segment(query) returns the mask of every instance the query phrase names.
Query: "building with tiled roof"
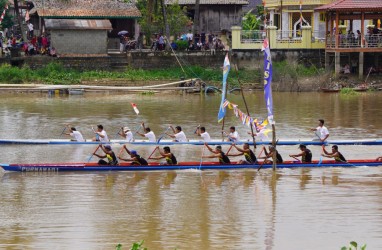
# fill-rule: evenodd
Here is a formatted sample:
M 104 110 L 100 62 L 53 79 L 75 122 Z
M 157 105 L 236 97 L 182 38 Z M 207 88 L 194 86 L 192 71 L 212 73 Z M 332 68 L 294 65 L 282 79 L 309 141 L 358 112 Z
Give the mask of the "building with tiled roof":
M 26 7 L 29 11 L 30 17 L 30 21 L 34 27 L 36 35 L 42 34 L 44 31 L 50 34 L 52 45 L 56 47 L 57 51 L 69 54 L 103 54 L 107 53 L 108 48 L 119 48 L 119 43 L 118 32 L 122 30 L 128 31 L 128 36 L 134 38 L 139 31 L 137 19 L 141 17 L 141 13 L 133 3 L 127 3 L 121 0 L 32 0 L 26 2 Z

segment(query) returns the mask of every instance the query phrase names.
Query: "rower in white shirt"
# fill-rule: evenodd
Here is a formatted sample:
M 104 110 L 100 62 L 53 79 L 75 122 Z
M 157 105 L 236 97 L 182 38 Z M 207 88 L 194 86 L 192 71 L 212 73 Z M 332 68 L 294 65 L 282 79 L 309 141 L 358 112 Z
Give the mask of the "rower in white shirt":
M 234 126 L 231 126 L 230 129 L 230 133 L 227 135 L 225 131 L 222 132 L 227 136 L 227 141 L 236 142 L 240 140 L 240 138 L 238 132 L 236 131 Z
M 142 126 L 144 130 L 147 133 L 140 133 L 138 130 L 137 132 L 140 136 L 148 138 L 149 142 L 156 142 L 156 137 L 154 133 L 149 127 L 145 127 L 144 123 L 142 123 Z
M 210 142 L 211 140 L 210 136 L 208 132 L 206 132 L 205 127 L 198 127 L 197 132 L 196 130 L 197 135 L 201 137 L 202 138 L 204 142 Z
M 171 130 L 172 129 L 174 134 L 173 135 L 166 133 L 166 134 L 172 138 L 174 138 L 174 141 L 179 142 L 188 142 L 187 138 L 186 137 L 186 136 L 182 130 L 180 126 L 176 126 L 174 130 L 173 126 L 170 126 Z
M 79 131 L 77 131 L 75 127 L 69 127 L 69 126 L 68 124 L 69 129 L 69 133 L 65 133 L 65 135 L 69 135 L 73 137 L 72 138 L 71 141 L 84 142 L 85 142 L 85 140 L 82 135 Z
M 127 142 L 133 142 L 134 140 L 133 134 L 130 129 L 129 127 L 123 127 L 121 130 L 123 131 L 118 132 L 119 135 L 126 139 Z

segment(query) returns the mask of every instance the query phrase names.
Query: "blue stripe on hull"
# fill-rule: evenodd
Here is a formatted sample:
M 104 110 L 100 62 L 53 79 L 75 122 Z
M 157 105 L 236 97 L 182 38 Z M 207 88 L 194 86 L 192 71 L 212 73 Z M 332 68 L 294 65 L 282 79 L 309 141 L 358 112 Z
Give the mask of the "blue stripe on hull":
M 100 142 L 93 141 L 79 142 L 67 140 L 28 140 L 6 139 L 0 139 L 0 144 L 27 144 L 31 145 L 38 144 L 38 145 L 45 144 L 53 145 L 80 144 L 99 144 Z M 382 140 L 371 139 L 369 140 L 330 140 L 324 144 L 350 145 L 382 145 Z M 142 141 L 138 141 L 134 142 L 128 142 L 134 145 L 204 145 L 204 142 L 200 141 L 181 142 L 163 141 L 159 142 L 161 143 Z M 299 144 L 312 145 L 322 145 L 322 142 L 318 141 L 306 140 L 279 140 L 277 144 L 280 145 L 295 145 Z M 209 142 L 209 145 L 229 145 L 233 143 L 231 142 L 212 141 L 214 142 Z M 109 143 L 116 144 L 124 144 L 129 143 L 122 140 L 113 140 Z M 257 141 L 256 144 L 259 145 L 268 145 L 272 143 L 269 141 Z M 235 144 L 240 144 L 247 143 L 253 145 L 253 141 L 241 141 Z
M 203 170 L 223 170 L 246 169 L 258 169 L 261 165 L 201 165 L 203 166 L 195 165 L 167 165 L 145 166 L 85 166 L 85 164 L 77 164 L 57 165 L 53 164 L 35 165 L 0 164 L 3 169 L 7 171 L 30 172 L 51 172 L 74 171 L 86 171 L 90 172 L 99 171 L 155 171 L 178 170 L 188 170 L 192 169 Z M 369 162 L 333 163 L 323 163 L 319 164 L 315 163 L 300 163 L 282 164 L 278 164 L 276 168 L 316 168 L 339 167 L 352 167 L 367 166 L 369 167 L 382 166 L 382 162 L 369 161 Z M 272 168 L 272 164 L 265 164 L 260 167 L 263 169 Z

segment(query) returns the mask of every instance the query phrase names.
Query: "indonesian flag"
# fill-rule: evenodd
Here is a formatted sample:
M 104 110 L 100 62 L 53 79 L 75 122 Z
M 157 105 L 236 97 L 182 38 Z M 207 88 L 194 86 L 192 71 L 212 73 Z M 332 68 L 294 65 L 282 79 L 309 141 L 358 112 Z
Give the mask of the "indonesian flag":
M 134 110 L 137 115 L 139 114 L 139 111 L 135 103 L 131 103 L 132 106 Z

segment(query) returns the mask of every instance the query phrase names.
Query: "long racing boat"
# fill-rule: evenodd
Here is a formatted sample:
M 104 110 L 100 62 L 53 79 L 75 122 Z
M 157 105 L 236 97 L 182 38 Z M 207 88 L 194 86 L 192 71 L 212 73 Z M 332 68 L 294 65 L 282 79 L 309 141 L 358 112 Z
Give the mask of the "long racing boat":
M 29 145 L 40 144 L 58 145 L 75 144 L 99 144 L 100 142 L 96 141 L 86 140 L 85 142 L 81 142 L 73 141 L 69 139 L 0 139 L 0 144 L 25 144 Z M 187 142 L 177 142 L 170 140 L 162 140 L 159 142 L 149 142 L 146 140 L 136 140 L 133 142 L 128 142 L 125 140 L 111 140 L 109 144 L 118 144 L 120 145 L 124 144 L 145 145 L 186 145 L 202 145 L 205 143 L 200 140 L 190 140 Z M 337 140 L 329 140 L 325 142 L 325 144 L 348 145 L 382 145 L 382 139 L 358 139 L 354 140 L 342 139 L 344 140 L 339 139 Z M 280 139 L 277 143 L 277 145 L 295 145 L 299 144 L 310 145 L 322 145 L 322 142 L 317 140 L 301 139 Z M 207 144 L 212 145 L 229 145 L 233 142 L 219 140 L 213 140 Z M 256 141 L 256 145 L 267 145 L 271 144 L 271 141 Z M 235 143 L 238 144 L 249 143 L 251 146 L 254 143 L 250 140 L 242 140 Z
M 249 169 L 272 168 L 272 164 L 262 164 L 262 163 L 250 165 L 228 164 L 224 165 L 216 162 L 181 162 L 177 165 L 162 165 L 158 163 L 151 163 L 147 166 L 141 166 L 131 165 L 128 163 L 122 163 L 119 165 L 99 165 L 96 163 L 50 163 L 18 164 L 0 164 L 1 167 L 6 171 L 29 172 L 48 172 L 79 171 L 86 171 L 90 172 L 99 171 L 155 171 L 178 170 L 189 170 L 193 169 L 200 170 L 220 170 Z M 371 167 L 382 166 L 382 161 L 370 160 L 351 160 L 347 162 L 336 162 L 333 160 L 326 160 L 321 162 L 317 161 L 313 161 L 312 163 L 304 163 L 293 161 L 287 161 L 282 164 L 277 164 L 277 168 L 316 168 L 339 167 L 359 167 L 364 166 Z

